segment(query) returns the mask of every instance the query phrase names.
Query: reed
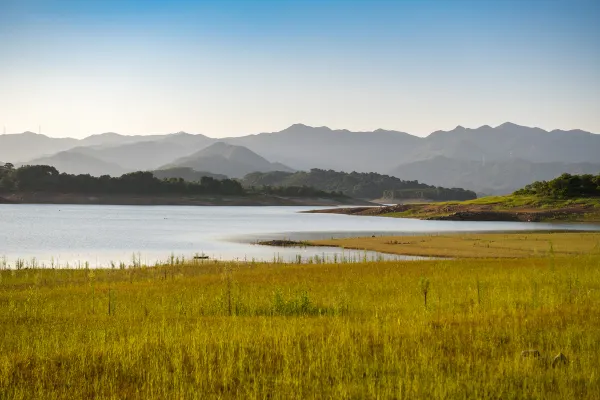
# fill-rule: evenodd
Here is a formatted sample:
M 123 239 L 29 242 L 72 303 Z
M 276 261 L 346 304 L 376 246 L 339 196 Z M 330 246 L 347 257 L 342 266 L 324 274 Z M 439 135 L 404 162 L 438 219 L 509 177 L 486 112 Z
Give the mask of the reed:
M 154 267 L 91 269 L 0 269 L 0 398 L 306 398 L 461 398 L 595 399 L 600 391 L 600 254 L 584 254 L 567 257 L 533 257 L 514 259 L 336 262 L 303 264 L 292 263 L 224 262 L 173 261 Z M 564 353 L 569 363 L 552 365 L 534 358 L 521 358 L 522 350 L 537 350 L 545 357 Z

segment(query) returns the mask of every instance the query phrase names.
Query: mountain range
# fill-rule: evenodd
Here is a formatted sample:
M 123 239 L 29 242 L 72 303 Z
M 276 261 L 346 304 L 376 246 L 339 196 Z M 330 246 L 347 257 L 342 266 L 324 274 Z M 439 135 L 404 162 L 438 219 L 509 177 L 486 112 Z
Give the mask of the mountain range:
M 17 165 L 42 163 L 52 165 L 65 172 L 116 175 L 137 170 L 153 170 L 175 167 L 183 167 L 231 177 L 241 177 L 250 172 L 307 170 L 314 168 L 388 174 L 407 180 L 415 179 L 426 183 L 448 187 L 455 186 L 490 194 L 510 192 L 534 180 L 551 179 L 564 172 L 579 173 L 600 173 L 600 135 L 578 130 L 545 130 L 506 123 L 495 127 L 485 125 L 473 130 L 459 126 L 450 131 L 436 131 L 425 137 L 414 136 L 404 132 L 379 129 L 371 132 L 356 132 L 296 124 L 281 131 L 236 137 L 214 139 L 207 136 L 182 132 L 170 134 L 129 136 L 112 133 L 94 135 L 80 140 L 69 138 L 52 138 L 30 132 L 20 134 L 0 135 L 0 159 Z

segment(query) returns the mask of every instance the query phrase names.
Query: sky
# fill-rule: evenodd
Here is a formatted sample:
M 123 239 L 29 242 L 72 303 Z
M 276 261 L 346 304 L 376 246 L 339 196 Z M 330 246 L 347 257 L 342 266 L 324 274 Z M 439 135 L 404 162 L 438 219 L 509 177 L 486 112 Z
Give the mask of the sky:
M 432 0 L 395 1 L 275 0 L 204 1 L 178 0 L 0 0 L 0 124 L 9 134 L 29 130 L 56 137 L 84 137 L 96 133 L 151 134 L 183 131 L 220 137 L 277 131 L 295 123 L 365 132 L 379 128 L 402 131 L 423 136 L 435 130 L 501 124 L 507 121 L 547 129 L 581 129 L 600 134 L 600 0 L 480 0 L 476 1 Z

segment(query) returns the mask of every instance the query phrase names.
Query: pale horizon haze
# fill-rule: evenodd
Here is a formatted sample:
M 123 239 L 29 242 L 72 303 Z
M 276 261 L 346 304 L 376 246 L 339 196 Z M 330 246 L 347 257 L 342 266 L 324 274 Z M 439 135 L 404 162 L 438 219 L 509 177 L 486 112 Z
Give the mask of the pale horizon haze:
M 0 128 L 12 133 L 41 130 L 47 136 L 80 138 L 105 132 L 133 135 L 183 131 L 217 137 L 236 136 L 281 130 L 295 123 L 358 131 L 382 129 L 397 130 L 421 136 L 460 125 L 471 128 L 508 122 L 546 129 L 580 129 L 600 134 L 600 2 L 591 0 L 389 1 L 268 1 L 0 0 Z

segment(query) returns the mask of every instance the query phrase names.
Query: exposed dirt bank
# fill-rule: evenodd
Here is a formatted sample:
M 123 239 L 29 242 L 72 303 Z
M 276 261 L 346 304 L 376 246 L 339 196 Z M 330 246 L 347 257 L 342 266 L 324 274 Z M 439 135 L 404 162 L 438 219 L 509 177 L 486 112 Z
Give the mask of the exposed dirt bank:
M 301 241 L 283 240 L 269 240 L 265 241 L 261 241 L 257 242 L 257 244 L 262 245 L 272 246 L 283 247 L 304 247 L 311 246 L 313 245 L 308 242 Z
M 584 204 L 566 207 L 554 208 L 515 207 L 503 210 L 492 204 L 465 204 L 429 203 L 427 204 L 407 204 L 379 207 L 364 207 L 342 208 L 308 211 L 316 213 L 332 213 L 353 215 L 382 216 L 405 218 L 415 218 L 429 220 L 476 221 L 505 221 L 528 222 L 557 221 L 577 221 L 596 222 L 600 221 L 600 210 L 596 207 Z

